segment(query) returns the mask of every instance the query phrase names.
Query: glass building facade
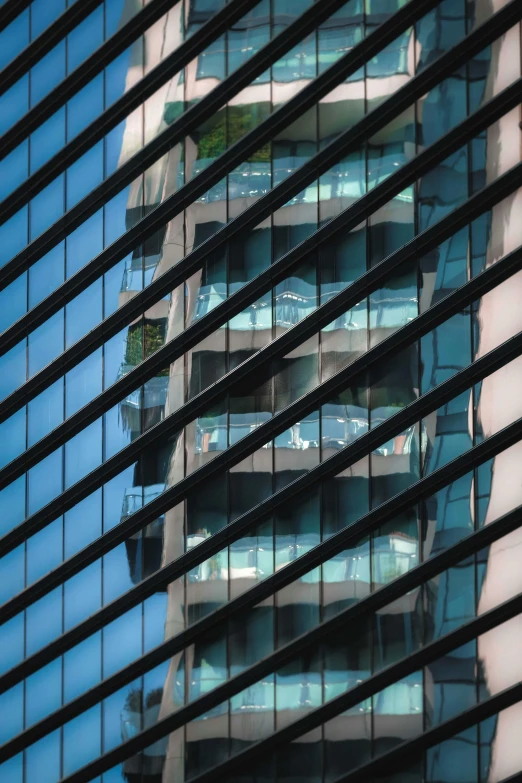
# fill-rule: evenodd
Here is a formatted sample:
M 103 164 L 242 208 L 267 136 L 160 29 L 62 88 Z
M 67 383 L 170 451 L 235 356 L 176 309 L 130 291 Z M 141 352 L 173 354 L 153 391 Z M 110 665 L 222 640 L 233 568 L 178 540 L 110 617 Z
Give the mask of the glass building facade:
M 0 640 L 0 782 L 5 783 L 356 783 L 500 783 L 522 779 L 522 76 L 522 3 L 513 0 L 0 0 Z

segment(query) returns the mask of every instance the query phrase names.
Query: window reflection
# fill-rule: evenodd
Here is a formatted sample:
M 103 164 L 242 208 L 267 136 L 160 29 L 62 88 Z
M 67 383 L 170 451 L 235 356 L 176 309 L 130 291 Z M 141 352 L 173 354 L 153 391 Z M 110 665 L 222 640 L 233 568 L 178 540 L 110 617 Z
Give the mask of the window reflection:
M 515 499 L 517 449 L 476 476 L 471 474 L 311 572 L 251 612 L 238 628 L 232 623 L 181 654 L 63 732 L 66 768 L 80 764 L 84 753 L 100 753 L 100 736 L 107 745 L 131 738 L 176 707 L 224 683 L 233 674 L 362 597 L 406 573 L 418 563 L 468 533 L 479 520 L 490 521 Z M 518 410 L 508 390 L 516 387 L 512 376 L 498 377 L 468 400 L 458 399 L 432 417 L 381 444 L 368 458 L 314 493 L 203 563 L 97 638 L 97 652 L 78 660 L 89 687 L 104 676 L 142 653 L 146 640 L 167 638 L 308 552 L 324 538 L 404 489 L 425 471 L 463 451 L 481 431 L 488 435 Z M 100 491 L 95 510 L 82 508 L 66 518 L 66 542 L 79 541 L 94 518 L 93 536 L 126 519 L 189 472 L 239 441 L 356 355 L 410 321 L 448 291 L 519 243 L 519 194 L 408 270 L 402 270 L 267 372 L 194 420 L 173 442 L 157 444 L 111 486 Z M 87 575 L 89 601 L 96 604 L 139 582 L 187 550 L 195 547 L 299 475 L 381 423 L 500 339 L 499 324 L 516 334 L 518 309 L 512 306 L 512 321 L 505 315 L 505 288 L 480 304 L 479 313 L 463 313 L 418 345 L 383 365 L 367 379 L 288 428 L 241 463 L 135 534 Z M 360 682 L 380 668 L 466 621 L 489 603 L 518 557 L 518 538 L 505 545 L 446 573 L 379 612 L 365 629 L 348 628 L 321 651 L 265 678 L 121 766 L 128 783 L 186 779 Z M 503 122 L 396 197 L 354 231 L 318 254 L 179 360 L 125 398 L 104 419 L 104 446 L 131 442 L 268 342 L 292 327 L 359 276 L 468 197 L 492 169 L 501 174 L 514 136 Z M 121 378 L 195 320 L 203 318 L 237 289 L 390 174 L 463 117 L 469 102 L 495 91 L 506 40 L 443 83 L 396 122 L 306 188 L 219 258 L 207 258 L 203 269 L 104 347 L 104 366 L 92 366 L 97 378 Z M 307 161 L 323 143 L 354 122 L 368 106 L 388 95 L 435 56 L 461 39 L 467 21 L 462 3 L 446 0 L 427 20 L 398 39 L 324 101 L 203 195 L 179 218 L 130 255 L 103 282 L 104 315 L 121 306 L 247 206 Z M 202 127 L 97 215 L 99 230 L 76 245 L 67 238 L 65 264 L 75 270 L 99 250 L 103 216 L 106 242 L 111 241 L 263 120 L 275 107 L 350 48 L 395 9 L 395 3 L 353 0 Z M 342 771 L 342 755 L 363 760 L 370 752 L 404 740 L 477 698 L 477 650 L 468 645 L 427 670 L 396 683 L 330 723 L 325 741 L 325 769 Z M 263 2 L 171 83 L 165 93 L 143 110 L 157 132 L 230 73 L 306 7 L 298 0 Z M 63 598 L 53 593 L 51 626 L 30 610 L 4 655 L 7 666 L 24 656 L 23 639 L 31 649 L 76 620 L 78 582 L 69 582 Z M 51 486 L 57 495 L 64 470 L 61 453 L 31 472 L 16 498 L 16 518 L 46 502 Z M 60 353 L 76 314 L 70 307 L 56 329 L 51 321 L 28 339 L 31 373 Z M 479 640 L 478 659 L 485 670 L 483 688 L 499 689 L 505 672 L 521 668 L 492 638 Z M 509 749 L 500 754 L 506 725 L 503 718 L 491 734 L 491 782 L 500 768 L 507 775 Z M 188 34 L 210 18 L 220 4 L 204 1 L 184 3 Z M 130 118 L 110 159 L 121 161 L 144 140 Z M 303 781 L 316 775 L 317 743 L 309 737 L 298 745 Z M 35 539 L 27 548 L 29 574 L 45 572 Z M 57 525 L 53 557 L 60 557 L 62 528 Z M 73 410 L 74 386 L 67 384 L 66 411 Z M 74 679 L 70 657 L 65 663 L 67 689 Z M 37 296 L 29 283 L 19 301 Z M 291 774 L 281 761 L 277 774 L 283 779 Z M 4 497 L 12 515 L 13 491 Z M 79 736 L 83 750 L 73 758 Z

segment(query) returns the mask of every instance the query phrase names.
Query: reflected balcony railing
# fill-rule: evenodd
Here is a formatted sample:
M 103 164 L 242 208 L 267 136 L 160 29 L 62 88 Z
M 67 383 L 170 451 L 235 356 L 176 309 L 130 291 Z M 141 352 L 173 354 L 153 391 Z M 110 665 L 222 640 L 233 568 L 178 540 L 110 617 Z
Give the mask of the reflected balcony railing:
M 235 331 L 248 331 L 272 328 L 272 318 L 277 326 L 288 328 L 298 323 L 317 308 L 317 290 L 315 285 L 311 285 L 299 280 L 291 280 L 290 287 L 293 283 L 296 289 L 300 288 L 303 290 L 285 290 L 276 294 L 272 313 L 271 299 L 258 300 L 243 312 L 232 319 L 229 327 Z M 212 310 L 227 298 L 227 287 L 224 282 L 210 285 L 204 285 L 199 288 L 194 315 L 194 320 L 200 319 Z
M 273 320 L 277 327 L 291 328 L 316 309 L 318 302 L 318 292 L 316 286 L 300 280 L 293 280 L 289 283 L 293 289 L 275 293 L 273 309 L 270 299 L 259 300 L 230 320 L 229 328 L 234 331 L 251 331 L 271 328 Z M 370 328 L 388 329 L 401 327 L 418 316 L 418 299 L 416 294 L 406 295 L 401 292 L 394 293 L 390 291 L 378 299 L 374 297 L 370 298 L 369 325 L 365 305 L 360 305 L 343 314 L 323 329 L 323 331 L 346 330 L 360 330 Z M 195 308 L 194 321 L 202 318 L 227 299 L 227 287 L 224 282 L 199 287 Z M 334 283 L 328 287 L 324 287 L 321 298 L 324 303 L 337 294 L 336 287 Z
M 356 440 L 369 430 L 368 413 L 361 408 L 360 416 L 323 415 L 320 422 L 318 418 L 310 418 L 301 422 L 297 422 L 274 439 L 274 447 L 301 450 L 319 447 L 319 431 L 321 426 L 321 443 L 323 449 L 333 448 L 338 449 L 343 448 Z M 267 412 L 252 414 L 233 414 L 228 423 L 226 414 L 213 420 L 203 419 L 196 419 L 195 453 L 200 454 L 227 450 L 229 443 L 236 443 L 272 417 Z M 373 451 L 377 456 L 408 455 L 415 451 L 415 425 L 399 435 L 392 438 Z M 376 408 L 372 413 L 373 426 L 376 426 L 398 410 L 398 407 Z M 261 447 L 267 449 L 271 447 L 271 442 Z
M 140 291 L 152 281 L 153 274 L 159 262 L 159 255 L 155 255 L 136 258 L 132 258 L 127 262 L 123 272 L 120 292 L 125 293 L 130 291 L 135 292 Z
M 231 545 L 227 552 L 219 553 L 188 573 L 188 583 L 237 579 L 262 579 L 288 565 L 318 545 L 321 540 L 318 533 L 277 535 L 275 541 L 271 536 L 260 539 L 245 539 Z M 368 585 L 372 583 L 384 584 L 402 575 L 418 564 L 418 541 L 416 536 L 397 531 L 389 535 L 375 538 L 371 558 L 369 549 L 341 553 L 323 564 L 322 569 L 315 569 L 304 575 L 299 581 L 304 584 L 357 582 Z M 192 549 L 211 535 L 208 531 L 202 530 L 187 537 L 187 549 Z
M 416 295 L 412 296 L 401 296 L 399 292 L 392 296 L 391 291 L 389 296 L 383 297 L 378 300 L 370 297 L 369 324 L 370 329 L 392 329 L 399 328 L 418 317 L 418 299 Z
M 148 380 L 145 385 L 128 394 L 120 404 L 120 409 L 127 408 L 136 411 L 165 408 L 168 393 L 169 381 L 169 375 L 159 375 Z M 129 373 L 137 365 L 123 362 L 121 365 L 117 376 L 117 380 Z
M 230 704 L 230 714 L 262 713 L 290 711 L 317 707 L 365 681 L 372 673 L 368 670 L 340 670 L 325 669 L 322 677 L 320 673 L 276 675 L 276 679 L 267 677 L 232 697 L 229 702 L 222 703 L 195 720 L 205 720 L 228 713 Z M 378 715 L 403 716 L 421 714 L 423 706 L 423 690 L 419 675 L 416 673 L 394 684 L 372 697 L 365 700 L 344 715 L 374 712 Z M 225 667 L 214 667 L 207 663 L 203 666 L 193 669 L 189 686 L 191 700 L 224 684 L 227 680 L 227 672 Z
M 122 506 L 121 519 L 123 520 L 130 516 L 164 492 L 165 488 L 165 484 L 156 484 L 143 487 L 139 486 L 127 488 L 124 495 Z M 149 534 L 149 529 L 154 525 L 161 529 L 163 522 L 163 517 L 160 518 L 147 527 L 147 534 L 151 536 L 152 530 Z

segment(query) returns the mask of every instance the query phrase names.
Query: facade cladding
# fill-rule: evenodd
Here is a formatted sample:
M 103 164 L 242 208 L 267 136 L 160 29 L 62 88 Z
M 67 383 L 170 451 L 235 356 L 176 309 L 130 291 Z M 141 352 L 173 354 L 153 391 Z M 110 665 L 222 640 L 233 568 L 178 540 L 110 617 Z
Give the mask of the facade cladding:
M 520 0 L 74 0 L 4 0 L 0 5 L 0 355 L 0 782 L 5 783 L 212 783 L 496 783 L 522 780 L 522 101 Z

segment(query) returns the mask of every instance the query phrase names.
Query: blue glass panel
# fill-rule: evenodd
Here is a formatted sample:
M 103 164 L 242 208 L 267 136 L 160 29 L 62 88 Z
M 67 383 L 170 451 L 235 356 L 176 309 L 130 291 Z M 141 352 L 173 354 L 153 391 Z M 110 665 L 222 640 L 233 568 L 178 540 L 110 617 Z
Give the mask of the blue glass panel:
M 67 581 L 64 587 L 64 626 L 66 630 L 76 625 L 101 607 L 101 562 L 97 561 L 80 572 Z
M 142 651 L 142 606 L 138 605 L 121 617 L 107 625 L 103 630 L 103 672 L 105 678 L 141 655 Z
M 28 207 L 22 209 L 0 226 L 0 266 L 2 266 L 26 246 L 28 238 Z
M 26 567 L 27 569 L 26 580 L 27 585 L 32 583 L 61 563 L 63 558 L 63 530 L 62 519 L 58 518 L 27 540 L 27 554 Z
M 63 772 L 66 776 L 88 763 L 101 753 L 101 705 L 97 705 L 66 724 L 63 729 Z
M 20 662 L 23 658 L 24 652 L 24 619 L 23 614 L 19 614 L 1 626 L 0 633 L 0 673 L 4 673 Z
M 26 654 L 31 655 L 60 635 L 62 631 L 62 588 L 58 587 L 50 593 L 32 604 L 26 611 Z
M 5 717 L 0 723 L 0 743 L 6 742 L 23 730 L 24 702 L 24 684 L 22 682 L 0 695 L 0 714 Z M 3 780 L 11 780 L 11 778 L 6 778 L 0 777 Z M 0 776 L 2 768 L 0 765 Z
M 66 342 L 65 347 L 67 348 L 78 341 L 101 321 L 103 316 L 102 309 L 103 300 L 102 289 L 102 280 L 98 279 L 66 306 Z
M 5 330 L 23 316 L 27 310 L 27 272 L 17 278 L 9 285 L 0 292 L 0 332 Z
M 66 72 L 65 66 L 66 54 L 66 48 L 65 41 L 61 41 L 44 57 L 31 69 L 30 92 L 31 105 L 33 106 L 49 93 L 57 84 L 65 78 Z
M 102 534 L 102 490 L 100 489 L 85 499 L 65 513 L 64 538 L 65 557 L 69 557 Z
M 147 651 L 162 643 L 165 638 L 165 623 L 167 616 L 167 592 L 163 593 L 157 593 L 144 602 L 144 651 Z
M 103 248 L 103 210 L 100 210 L 81 225 L 66 238 L 66 255 L 67 277 L 71 276 L 93 258 L 100 253 Z
M 105 459 L 109 458 L 129 444 L 133 439 L 131 430 L 122 419 L 122 406 L 118 404 L 104 415 L 104 429 Z M 139 404 L 135 412 L 139 421 L 140 413 Z M 133 395 L 132 398 L 140 400 L 139 391 L 137 395 Z
M 67 169 L 66 185 L 67 201 L 66 207 L 68 211 L 71 208 L 92 190 L 103 180 L 103 142 L 99 142 L 96 146 L 92 148 Z
M 0 424 L 0 467 L 3 467 L 12 460 L 21 454 L 26 449 L 25 424 L 25 409 L 23 408 L 8 419 Z
M 105 70 L 105 105 L 108 107 L 124 94 L 130 61 L 132 47 L 130 47 L 109 63 Z
M 56 730 L 53 734 L 48 735 L 32 745 L 26 750 L 25 763 L 26 780 L 38 780 L 39 783 L 55 783 L 60 777 L 60 730 Z
M 63 352 L 64 334 L 64 318 L 63 311 L 59 311 L 29 335 L 29 348 L 28 373 L 30 378 L 36 373 L 48 364 L 58 355 Z
M 103 522 L 104 532 L 112 528 L 121 521 L 122 509 L 122 500 L 125 495 L 126 488 L 133 485 L 136 467 L 135 463 L 110 481 L 104 485 L 104 491 Z
M 127 226 L 127 211 L 130 195 L 130 187 L 127 187 L 107 203 L 104 208 L 105 216 L 105 236 L 104 240 L 105 246 L 109 246 L 131 226 Z
M 64 701 L 68 702 L 100 681 L 101 677 L 101 632 L 97 632 L 64 654 Z
M 13 125 L 24 116 L 29 107 L 29 81 L 28 74 L 22 78 L 0 97 L 0 133 L 4 133 Z
M 77 482 L 101 463 L 102 457 L 102 420 L 100 419 L 94 422 L 65 444 L 65 488 L 69 487 Z
M 126 121 L 123 121 L 106 135 L 104 142 L 105 144 L 105 176 L 108 176 L 113 173 L 119 168 L 123 141 L 123 137 L 126 126 Z
M 8 781 L 11 783 L 23 783 L 23 772 L 24 762 L 23 755 L 22 753 L 1 764 L 0 765 L 0 779 Z
M 55 710 L 61 705 L 62 675 L 62 660 L 58 658 L 48 664 L 27 678 L 26 683 L 26 712 L 25 719 L 26 725 L 31 725 Z
M 103 558 L 104 581 L 103 586 L 103 598 L 104 604 L 111 602 L 112 600 L 133 587 L 133 583 L 131 579 L 129 565 L 128 550 L 126 544 L 121 544 L 106 554 Z
M 103 740 L 104 752 L 121 744 L 122 738 L 126 738 L 129 723 L 133 724 L 133 728 L 143 726 L 141 710 L 137 711 L 128 708 L 135 705 L 136 701 L 141 698 L 140 679 L 106 698 L 103 703 Z
M 104 108 L 104 79 L 103 74 L 99 74 L 95 79 L 91 80 L 86 86 L 72 97 L 67 105 L 67 140 L 69 141 L 102 113 Z
M 102 349 L 100 348 L 69 372 L 66 376 L 66 417 L 69 417 L 102 392 Z
M 123 12 L 125 5 L 125 0 L 112 0 L 111 2 L 106 4 L 105 14 L 106 36 L 108 37 L 113 35 L 118 30 L 121 25 Z M 137 0 L 139 1 L 135 4 L 138 9 L 142 6 L 142 0 Z
M 30 172 L 33 173 L 60 151 L 65 144 L 65 124 L 66 116 L 64 107 L 62 107 L 43 123 L 31 134 L 30 141 Z
M 119 378 L 123 362 L 126 345 L 126 339 L 128 332 L 128 328 L 124 328 L 123 330 L 105 343 L 104 348 L 104 388 L 108 388 L 111 385 Z M 117 450 L 116 445 L 113 450 Z M 112 446 L 110 451 L 113 453 Z
M 10 552 L 0 559 L 0 604 L 6 601 L 24 588 L 24 575 L 25 565 L 24 561 L 25 553 L 25 546 L 22 544 Z
M 0 359 L 0 397 L 2 399 L 10 394 L 26 380 L 26 345 L 24 340 L 2 356 Z
M 0 69 L 8 65 L 29 43 L 29 11 L 27 8 L 13 20 L 0 34 Z
M 26 140 L 5 157 L 0 163 L 0 199 L 3 199 L 23 183 L 28 174 L 28 168 L 29 148 L 28 141 Z
M 21 522 L 25 517 L 25 476 L 22 476 L 12 483 L 0 491 L 0 534 L 4 534 Z
M 33 308 L 64 282 L 64 242 L 61 242 L 33 265 L 29 268 L 29 309 Z
M 63 13 L 66 8 L 65 0 L 34 0 L 31 4 L 31 35 L 33 39 L 39 35 L 59 16 Z
M 62 490 L 62 448 L 60 448 L 29 470 L 28 475 L 28 513 L 32 514 L 44 506 L 57 496 Z
M 103 43 L 104 35 L 103 27 L 104 19 L 104 4 L 103 3 L 75 28 L 69 34 L 67 38 L 67 70 L 69 73 L 76 68 Z
M 31 446 L 50 432 L 63 421 L 63 378 L 61 378 L 49 387 L 29 403 L 27 407 L 28 425 L 28 446 Z
M 62 216 L 64 209 L 64 175 L 62 175 L 51 183 L 32 200 L 30 212 L 30 238 L 32 240 L 41 234 Z

